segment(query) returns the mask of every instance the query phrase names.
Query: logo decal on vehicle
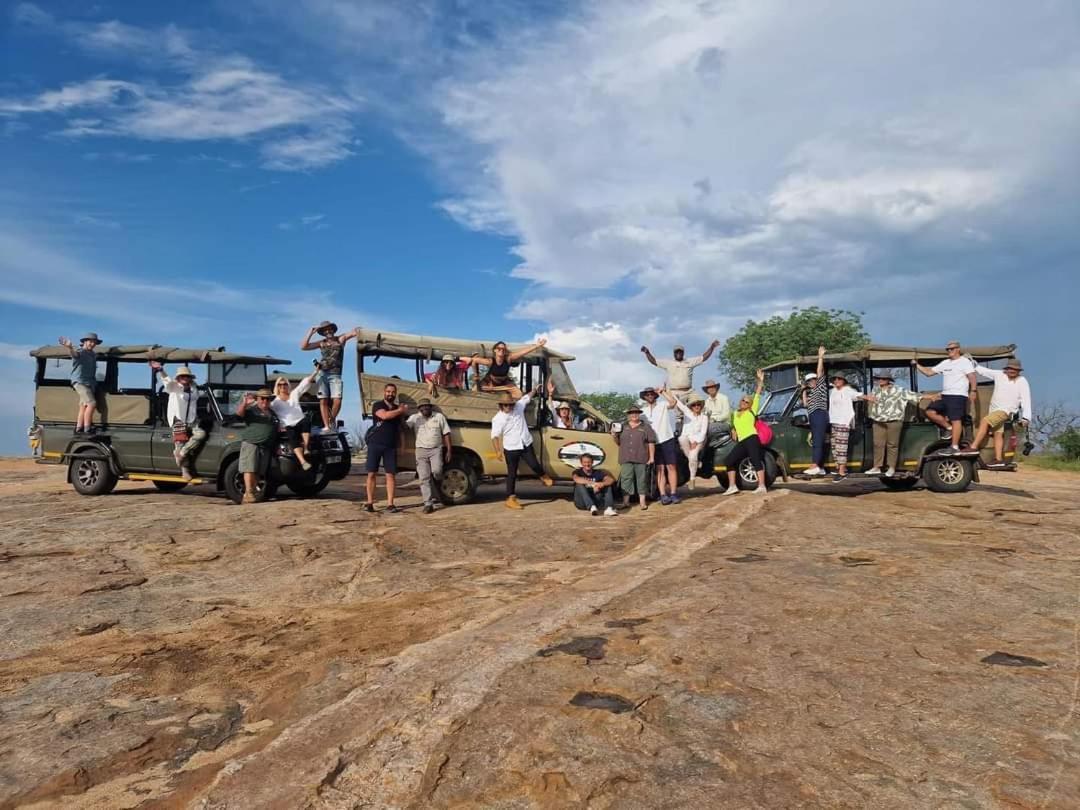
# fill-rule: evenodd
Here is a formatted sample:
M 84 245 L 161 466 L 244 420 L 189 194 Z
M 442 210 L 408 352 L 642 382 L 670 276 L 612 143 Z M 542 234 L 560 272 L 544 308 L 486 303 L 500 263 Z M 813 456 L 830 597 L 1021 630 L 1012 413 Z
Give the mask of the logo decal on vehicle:
M 595 467 L 601 465 L 605 459 L 606 455 L 603 449 L 595 444 L 588 442 L 571 442 L 561 447 L 558 452 L 558 458 L 564 463 L 575 468 L 580 467 L 580 457 L 584 454 L 593 455 Z

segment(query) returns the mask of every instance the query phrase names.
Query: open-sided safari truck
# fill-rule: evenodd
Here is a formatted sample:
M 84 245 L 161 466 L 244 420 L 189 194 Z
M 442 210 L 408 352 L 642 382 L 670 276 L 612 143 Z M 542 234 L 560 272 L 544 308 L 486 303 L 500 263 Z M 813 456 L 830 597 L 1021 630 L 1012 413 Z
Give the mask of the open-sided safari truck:
M 173 455 L 173 436 L 166 414 L 168 400 L 148 362 L 158 359 L 171 375 L 179 365 L 193 366 L 198 384 L 197 418 L 209 437 L 193 458 L 195 478 L 191 483 L 210 483 L 238 503 L 245 489 L 238 467 L 242 422 L 234 412 L 244 394 L 267 385 L 267 365 L 289 365 L 288 359 L 228 353 L 223 349 L 193 349 L 148 345 L 131 346 L 97 346 L 97 430 L 93 435 L 73 434 L 78 399 L 69 382 L 71 362 L 66 347 L 45 346 L 30 352 L 37 362 L 34 421 L 29 433 L 31 448 L 40 463 L 67 464 L 70 484 L 82 495 L 102 495 L 111 491 L 119 479 L 151 481 L 160 491 L 177 491 L 187 484 L 179 474 Z M 283 439 L 274 453 L 268 475 L 256 496 L 260 500 L 271 497 L 282 483 L 301 496 L 312 496 L 348 473 L 352 457 L 343 433 L 312 435 L 310 459 L 313 469 L 303 472 Z
M 937 426 L 925 417 L 925 400 L 919 405 L 909 404 L 905 413 L 895 476 L 879 478 L 890 489 L 910 489 L 921 479 L 933 492 L 956 492 L 966 490 L 978 476 L 979 467 L 993 456 L 988 446 L 982 452 L 966 451 L 956 454 L 941 454 L 950 445 Z M 801 356 L 766 368 L 769 396 L 762 406 L 760 417 L 773 427 L 774 438 L 767 451 L 767 472 L 770 482 L 778 474 L 798 473 L 812 465 L 809 420 L 801 399 L 803 374 L 816 370 L 817 356 Z M 895 375 L 896 383 L 919 393 L 921 384 L 938 385 L 941 377 L 923 378 L 911 363 L 913 358 L 928 367 L 948 357 L 942 349 L 870 345 L 853 352 L 825 355 L 826 374 L 843 373 L 851 385 L 862 393 L 871 393 L 875 372 L 887 369 Z M 856 402 L 856 416 L 849 443 L 849 469 L 855 473 L 873 468 L 872 424 L 868 417 L 868 402 Z M 974 428 L 987 413 L 994 383 L 979 377 L 978 395 L 965 420 L 965 440 L 971 440 Z M 997 368 L 1014 355 L 1016 345 L 964 348 L 979 364 Z M 1015 417 L 1005 424 L 1005 460 L 1016 463 L 1018 440 Z M 745 487 L 752 478 L 750 470 L 740 470 L 739 483 Z
M 532 351 L 517 363 L 513 371 L 520 389 L 527 392 L 539 383 L 542 392 L 530 402 L 525 414 L 533 436 L 536 453 L 546 473 L 557 480 L 569 480 L 583 453 L 593 454 L 597 464 L 618 477 L 618 449 L 610 432 L 611 420 L 580 397 L 565 367 L 574 358 L 543 346 Z M 445 353 L 467 360 L 474 354 L 490 357 L 494 341 L 484 342 L 366 330 L 360 330 L 357 340 L 358 374 L 364 416 L 371 417 L 371 406 L 382 398 L 386 383 L 396 384 L 399 400 L 415 411 L 417 400 L 428 395 L 424 372 L 433 371 Z M 490 432 L 500 393 L 478 391 L 471 387 L 461 390 L 438 389 L 431 399 L 436 410 L 443 413 L 451 427 L 452 459 L 444 471 L 442 490 L 443 500 L 454 505 L 471 501 L 480 482 L 504 476 L 507 471 L 503 457 L 493 451 Z M 593 427 L 588 430 L 553 428 L 546 396 L 548 379 L 554 382 L 556 399 L 573 402 L 580 416 L 587 416 Z M 381 358 L 396 358 L 413 362 L 412 379 L 372 373 Z M 404 430 L 398 460 L 399 470 L 415 470 L 415 449 L 412 431 Z M 518 475 L 531 476 L 532 472 L 525 466 Z M 510 345 L 511 353 L 522 347 Z

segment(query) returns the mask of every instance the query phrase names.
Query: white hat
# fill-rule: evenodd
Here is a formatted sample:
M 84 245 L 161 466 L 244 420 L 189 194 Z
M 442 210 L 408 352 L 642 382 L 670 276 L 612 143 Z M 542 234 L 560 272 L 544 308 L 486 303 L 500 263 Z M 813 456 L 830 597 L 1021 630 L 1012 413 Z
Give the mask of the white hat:
M 569 402 L 555 402 L 554 409 L 556 412 L 562 409 L 574 410 Z
M 806 374 L 804 378 L 804 382 L 809 382 L 810 380 L 817 379 L 818 375 L 814 371 Z

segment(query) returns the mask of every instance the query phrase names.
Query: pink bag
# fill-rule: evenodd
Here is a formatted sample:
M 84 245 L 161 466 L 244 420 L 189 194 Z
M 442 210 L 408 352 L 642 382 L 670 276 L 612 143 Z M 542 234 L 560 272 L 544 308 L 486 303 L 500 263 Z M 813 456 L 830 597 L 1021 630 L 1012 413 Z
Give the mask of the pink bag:
M 760 419 L 755 419 L 755 427 L 760 443 L 764 446 L 770 444 L 773 438 L 773 432 L 771 426 Z

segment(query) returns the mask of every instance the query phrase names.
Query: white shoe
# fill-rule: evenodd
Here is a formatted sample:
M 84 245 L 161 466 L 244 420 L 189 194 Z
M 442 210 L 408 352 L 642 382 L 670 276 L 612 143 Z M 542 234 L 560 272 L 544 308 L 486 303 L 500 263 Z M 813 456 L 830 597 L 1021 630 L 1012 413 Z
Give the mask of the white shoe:
M 880 467 L 874 467 L 866 471 L 865 475 L 881 475 L 882 471 Z
M 696 478 L 693 477 L 689 479 L 688 483 L 688 487 L 691 491 L 696 489 Z
M 766 494 L 767 492 L 767 488 L 760 486 L 754 490 L 755 494 Z
M 611 507 L 609 507 L 604 510 L 604 516 L 617 516 L 617 512 Z
M 595 506 L 591 506 L 589 510 L 590 514 L 594 516 L 597 515 L 598 511 L 597 507 L 594 505 Z
M 885 473 L 885 477 L 890 477 L 890 478 L 895 476 L 896 471 L 894 467 L 889 467 Z
M 805 470 L 804 474 L 808 476 L 821 476 L 826 475 L 826 471 L 819 467 L 815 466 L 811 466 Z
M 724 495 L 734 495 L 739 493 L 739 490 L 737 486 L 730 486 L 725 490 Z

